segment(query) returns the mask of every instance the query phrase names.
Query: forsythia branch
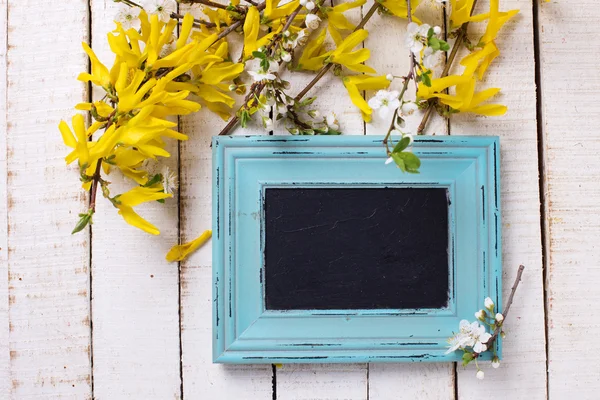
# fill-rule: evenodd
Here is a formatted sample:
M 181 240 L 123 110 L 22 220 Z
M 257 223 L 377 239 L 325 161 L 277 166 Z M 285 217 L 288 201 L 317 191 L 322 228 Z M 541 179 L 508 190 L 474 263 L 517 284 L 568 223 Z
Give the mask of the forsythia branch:
M 441 78 L 448 76 L 450 70 L 458 52 L 458 51 L 462 46 L 467 36 L 467 30 L 469 23 L 467 20 L 459 29 L 459 32 L 450 54 L 448 57 L 446 64 L 441 74 Z M 429 119 L 434 109 L 437 99 L 432 99 L 428 101 L 428 105 L 422 120 L 417 129 L 416 135 L 421 135 L 425 129 Z M 472 15 L 478 0 L 474 0 L 470 13 Z

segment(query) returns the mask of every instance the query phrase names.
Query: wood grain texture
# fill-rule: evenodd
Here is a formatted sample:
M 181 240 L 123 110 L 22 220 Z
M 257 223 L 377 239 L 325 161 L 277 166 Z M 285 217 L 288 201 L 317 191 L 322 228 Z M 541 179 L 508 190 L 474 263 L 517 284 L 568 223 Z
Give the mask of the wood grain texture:
M 228 366 L 212 364 L 212 261 L 211 242 L 181 262 L 181 337 L 183 353 L 183 393 L 185 399 L 234 399 L 247 400 L 272 399 L 272 369 L 270 365 Z M 212 150 L 210 146 L 212 136 L 217 134 L 227 123 L 204 107 L 198 113 L 181 118 L 181 128 L 191 139 L 181 144 L 180 194 L 181 198 L 181 242 L 192 240 L 212 226 Z M 241 51 L 239 34 L 234 33 L 229 36 L 232 44 L 232 58 L 237 59 Z M 244 130 L 238 127 L 233 134 L 265 134 L 264 129 L 253 127 Z M 181 11 L 199 15 L 198 7 L 181 5 Z
M 142 398 L 147 399 L 176 399 L 181 397 L 179 326 L 178 264 L 166 262 L 165 255 L 170 247 L 177 243 L 178 229 L 178 200 L 176 195 L 162 204 L 157 202 L 147 203 L 135 208 L 138 213 L 161 229 L 161 236 L 149 235 L 134 227 L 127 225 L 112 205 L 98 193 L 98 206 L 92 231 L 92 296 L 94 397 L 98 399 Z M 91 4 L 93 47 L 99 58 L 111 66 L 114 58 L 109 49 L 106 36 L 114 27 L 113 19 L 119 6 L 110 0 L 94 0 Z M 125 181 L 117 171 L 110 175 L 112 195 L 123 192 L 135 186 L 130 180 Z M 170 143 L 166 149 L 173 155 L 168 159 L 160 161 L 177 172 L 177 143 Z M 100 95 L 96 91 L 93 96 L 98 99 Z
M 6 102 L 7 98 L 7 39 L 0 40 L 0 398 L 9 398 L 10 390 L 9 324 L 8 283 L 8 238 L 7 229 L 8 225 L 7 204 L 7 144 L 6 140 L 7 118 Z M 7 0 L 0 0 L 0 31 L 5 39 L 7 34 L 7 13 L 8 7 Z
M 70 120 L 74 105 L 86 98 L 85 85 L 75 80 L 78 73 L 88 67 L 79 42 L 87 40 L 88 8 L 86 1 L 61 2 L 8 1 L 7 148 L 7 172 L 8 250 L 11 390 L 10 398 L 26 399 L 39 398 L 91 398 L 90 377 L 90 329 L 88 287 L 89 255 L 89 238 L 86 233 L 70 236 L 78 214 L 85 207 L 87 195 L 79 188 L 77 167 L 66 168 L 64 158 L 69 150 L 62 142 L 57 126 L 61 118 Z
M 501 30 L 497 42 L 501 54 L 491 66 L 481 87 L 502 87 L 502 94 L 492 100 L 507 105 L 509 109 L 506 115 L 499 117 L 483 117 L 467 114 L 454 116 L 450 124 L 451 134 L 496 135 L 501 136 L 501 178 L 503 245 L 503 298 L 507 299 L 519 265 L 525 265 L 526 269 L 505 326 L 507 336 L 503 344 L 504 359 L 500 368 L 495 370 L 487 363 L 481 366 L 488 377 L 483 381 L 476 380 L 474 365 L 467 368 L 458 367 L 458 389 L 459 399 L 493 398 L 502 399 L 546 399 L 546 367 L 545 344 L 543 291 L 537 144 L 536 103 L 533 45 L 533 25 L 531 2 L 523 0 L 500 1 L 502 10 L 520 9 L 520 13 Z M 489 10 L 489 1 L 478 1 L 477 10 Z M 485 25 L 473 24 L 470 28 L 470 32 L 480 32 Z
M 597 284 L 600 279 L 600 247 L 597 240 L 600 229 L 600 172 L 598 124 L 600 120 L 600 107 L 598 100 L 600 81 L 597 76 L 599 44 L 595 42 L 585 44 L 579 40 L 582 34 L 597 35 L 600 29 L 597 23 L 600 13 L 595 2 L 588 0 L 577 3 L 576 7 L 570 3 L 556 2 L 541 4 L 539 8 L 540 34 L 543 148 L 546 174 L 544 183 L 546 218 L 547 293 L 549 369 L 549 398 L 593 399 L 598 397 L 600 363 L 591 351 L 576 351 L 586 343 L 584 332 L 594 332 L 598 329 L 600 313 L 595 305 L 600 301 L 600 291 Z M 576 60 L 575 64 L 567 68 L 565 60 Z
M 407 365 L 403 364 L 369 364 L 369 400 L 411 399 L 449 399 L 454 397 L 454 369 L 452 363 L 438 364 Z M 409 50 L 405 45 L 404 40 L 406 33 L 407 21 L 392 16 L 377 16 L 370 26 L 370 35 L 366 42 L 367 47 L 371 49 L 372 59 L 370 63 L 380 74 L 392 73 L 396 76 L 405 76 L 409 70 Z M 443 10 L 437 2 L 429 0 L 422 2 L 415 12 L 422 21 L 434 25 L 443 26 Z M 382 118 L 374 115 L 373 122 L 366 125 L 366 134 L 382 135 L 387 133 L 392 115 Z M 431 119 L 426 134 L 447 135 L 447 122 L 437 115 Z M 406 132 L 415 132 L 422 118 L 423 112 L 417 112 L 406 118 Z M 390 90 L 401 90 L 403 80 L 395 79 L 390 86 Z M 416 94 L 412 82 L 405 99 L 414 99 Z M 382 148 L 382 163 L 386 155 Z M 438 70 L 444 65 L 440 63 Z M 396 167 L 389 164 L 390 169 Z

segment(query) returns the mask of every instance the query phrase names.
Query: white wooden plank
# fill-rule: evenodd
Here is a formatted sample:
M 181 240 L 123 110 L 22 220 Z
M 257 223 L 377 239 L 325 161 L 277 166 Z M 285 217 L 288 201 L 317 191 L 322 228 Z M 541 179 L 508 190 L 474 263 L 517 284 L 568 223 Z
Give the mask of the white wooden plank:
M 500 368 L 495 370 L 487 363 L 482 366 L 487 375 L 484 381 L 476 380 L 474 367 L 458 368 L 458 393 L 460 399 L 490 398 L 495 399 L 546 399 L 546 369 L 543 290 L 540 225 L 535 83 L 534 74 L 533 31 L 531 2 L 523 0 L 504 0 L 499 3 L 503 10 L 520 9 L 520 14 L 508 23 L 501 31 L 497 41 L 501 54 L 494 62 L 488 71 L 483 87 L 500 87 L 504 93 L 492 100 L 509 106 L 508 114 L 500 117 L 479 117 L 468 114 L 458 115 L 450 121 L 451 134 L 496 135 L 501 136 L 501 167 L 503 250 L 503 296 L 507 299 L 519 265 L 525 265 L 526 269 L 506 323 L 507 338 L 504 342 L 504 359 Z M 478 10 L 489 10 L 489 1 L 481 1 L 477 3 Z M 473 33 L 483 27 L 473 24 Z
M 398 364 L 370 364 L 369 369 L 369 399 L 375 400 L 394 399 L 448 399 L 454 396 L 454 369 L 451 363 L 442 364 L 420 364 L 416 365 Z M 383 74 L 391 73 L 396 76 L 405 76 L 409 69 L 409 50 L 404 43 L 407 21 L 395 17 L 383 16 L 370 25 L 370 35 L 366 42 L 367 48 L 371 49 L 372 59 L 371 65 L 379 72 Z M 438 3 L 431 1 L 421 3 L 415 14 L 426 24 L 443 26 L 443 10 Z M 374 116 L 373 123 L 365 125 L 367 134 L 383 135 L 387 133 L 392 115 L 384 119 Z M 425 132 L 428 134 L 447 135 L 447 124 L 444 119 L 436 115 L 430 122 Z M 406 118 L 406 130 L 415 133 L 422 118 L 423 112 L 417 112 Z M 401 90 L 402 84 L 401 79 L 395 79 L 389 89 Z M 412 82 L 405 99 L 414 99 L 416 94 Z M 382 147 L 382 163 L 386 157 Z M 389 168 L 396 168 L 391 164 Z
M 600 170 L 598 125 L 600 121 L 600 107 L 597 100 L 600 89 L 600 81 L 596 75 L 599 45 L 594 42 L 586 44 L 578 39 L 584 34 L 594 38 L 599 32 L 598 19 L 600 15 L 596 2 L 585 0 L 576 5 L 560 2 L 544 3 L 539 7 L 542 92 L 543 140 L 546 177 L 545 188 L 546 230 L 548 335 L 549 345 L 549 398 L 593 399 L 598 397 L 600 364 L 592 351 L 577 351 L 587 344 L 586 333 L 598 330 L 600 314 L 596 305 L 600 300 L 600 293 L 597 283 L 600 279 L 600 249 L 597 240 L 600 229 Z M 573 65 L 564 60 L 577 60 Z
M 39 398 L 91 398 L 90 361 L 90 329 L 88 287 L 89 257 L 89 238 L 87 234 L 70 235 L 78 213 L 85 208 L 87 197 L 80 187 L 77 168 L 65 168 L 64 156 L 68 153 L 56 128 L 61 118 L 70 120 L 74 105 L 86 97 L 85 86 L 75 79 L 80 71 L 87 70 L 87 61 L 80 47 L 81 41 L 87 40 L 88 1 L 52 2 L 21 0 L 8 2 L 8 21 L 7 136 L 6 141 L 7 159 L 8 265 L 9 279 L 10 357 L 11 379 L 10 398 L 26 399 Z
M 271 365 L 212 365 L 212 257 L 210 242 L 181 263 L 181 330 L 184 398 L 191 399 L 201 398 L 212 399 L 272 399 L 272 382 L 273 375 Z M 190 140 L 181 143 L 181 175 L 180 179 L 181 211 L 181 241 L 185 242 L 193 239 L 212 226 L 212 153 L 210 145 L 211 137 L 216 134 L 225 126 L 226 122 L 203 107 L 198 113 L 181 118 L 182 131 L 190 136 Z M 240 49 L 237 34 L 230 34 L 232 46 L 232 58 L 237 59 Z M 265 130 L 252 128 L 242 129 L 238 127 L 234 134 L 265 134 Z M 181 12 L 190 11 L 197 16 L 201 16 L 197 7 L 182 6 Z
M 98 194 L 98 207 L 92 232 L 92 300 L 94 396 L 98 399 L 124 399 L 129 398 L 162 399 L 181 398 L 180 386 L 178 265 L 165 262 L 165 255 L 170 247 L 177 242 L 178 226 L 178 200 L 176 196 L 162 204 L 155 202 L 139 206 L 139 213 L 157 226 L 161 231 L 161 236 L 152 236 L 126 224 L 113 206 Z M 119 6 L 110 0 L 94 0 L 91 4 L 93 48 L 101 60 L 112 66 L 114 57 L 109 51 L 106 34 L 114 28 L 113 20 Z M 136 185 L 123 179 L 116 171 L 110 177 L 112 194 L 121 193 Z M 172 156 L 166 163 L 171 169 L 177 171 L 177 144 L 171 144 L 168 149 Z M 99 98 L 99 93 L 95 92 L 95 98 Z
M 329 400 L 338 399 L 367 399 L 367 384 L 368 368 L 367 364 L 306 364 L 304 365 L 284 365 L 276 369 L 277 399 L 325 399 Z M 313 103 L 315 108 L 324 116 L 332 112 L 336 115 L 339 122 L 340 128 L 344 135 L 364 135 L 364 123 L 359 110 L 351 102 L 347 92 L 340 79 L 330 72 L 309 91 L 305 98 L 316 96 L 317 100 Z M 295 73 L 286 73 L 283 79 L 290 80 L 291 86 L 290 93 L 297 94 L 314 78 L 314 73 Z M 361 10 L 358 8 L 344 13 L 353 24 L 357 24 L 361 18 Z M 289 134 L 281 124 L 276 124 L 275 134 Z M 332 41 L 328 38 L 330 49 L 335 47 Z M 334 5 L 342 3 L 345 1 L 336 1 Z
M 7 40 L 1 40 L 0 45 L 0 398 L 8 398 L 10 394 L 10 378 L 9 335 L 8 296 L 8 242 L 7 229 L 8 225 L 7 204 L 7 145 L 6 141 L 7 115 L 6 103 L 7 97 L 7 66 L 6 62 Z M 7 0 L 0 0 L 0 30 L 6 39 L 7 31 Z
M 277 400 L 312 400 L 316 399 L 339 400 L 363 400 L 368 398 L 367 389 L 367 369 L 365 364 L 302 364 L 298 365 L 285 365 L 277 371 Z

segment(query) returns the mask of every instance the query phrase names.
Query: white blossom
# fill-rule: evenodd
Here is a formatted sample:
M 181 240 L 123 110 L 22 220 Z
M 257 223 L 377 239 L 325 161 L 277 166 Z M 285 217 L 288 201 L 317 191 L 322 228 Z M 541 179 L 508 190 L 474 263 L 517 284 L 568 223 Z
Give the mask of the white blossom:
M 368 101 L 368 105 L 374 110 L 378 110 L 378 113 L 381 118 L 386 118 L 389 113 L 394 111 L 400 106 L 399 93 L 398 91 L 393 91 L 379 90 L 374 97 L 373 97 Z
M 433 69 L 437 67 L 440 63 L 441 59 L 439 55 L 442 53 L 435 51 L 430 47 L 426 47 L 423 53 L 423 56 L 422 60 L 423 66 L 428 69 Z
M 499 313 L 498 312 L 495 316 L 495 320 L 500 323 L 501 322 L 503 322 L 504 318 L 503 314 Z
M 392 157 L 388 157 L 385 162 L 385 165 L 387 165 L 395 161 L 393 159 Z
M 285 62 L 290 62 L 292 58 L 291 54 L 289 52 L 285 52 L 285 51 L 281 53 L 281 60 Z
M 308 1 L 309 0 L 299 0 L 299 4 L 302 6 L 306 6 L 306 5 Z
M 387 73 L 386 78 L 388 81 L 393 81 L 394 77 L 392 74 L 388 74 Z
M 434 30 L 434 34 L 436 35 L 440 35 L 442 31 L 441 27 L 437 26 L 436 26 L 432 29 Z
M 484 301 L 484 304 L 485 308 L 491 311 L 492 311 L 495 305 L 493 301 L 490 297 L 486 297 Z
M 328 127 L 334 130 L 339 130 L 339 123 L 335 114 L 336 113 L 329 113 L 325 118 L 325 122 Z
M 421 34 L 420 27 L 416 22 L 410 22 L 407 27 L 407 31 L 405 39 L 405 45 L 410 48 L 411 51 L 416 54 L 420 53 L 424 46 L 423 39 Z
M 173 194 L 178 188 L 178 181 L 177 176 L 168 166 L 164 166 L 161 171 L 163 189 L 165 193 Z
M 129 28 L 139 29 L 140 25 L 139 15 L 140 13 L 140 8 L 136 7 L 122 6 L 119 10 L 115 17 L 115 21 L 121 24 L 122 28 L 126 30 L 131 29 Z
M 448 340 L 450 347 L 446 353 L 447 354 L 460 349 L 464 349 L 468 347 L 472 348 L 474 352 L 480 353 L 487 350 L 487 346 L 486 344 L 492 335 L 486 332 L 485 326 L 481 325 L 476 321 L 472 323 L 466 320 L 461 320 L 459 324 L 459 332 Z
M 484 310 L 479 310 L 474 314 L 476 319 L 481 320 L 479 321 L 484 321 L 486 316 L 486 314 Z
M 271 118 L 269 118 L 263 117 L 263 125 L 266 130 L 271 130 L 273 126 L 273 122 Z
M 412 102 L 405 102 L 401 107 L 401 111 L 403 115 L 407 116 L 411 115 L 416 111 L 418 110 L 418 106 L 416 103 Z
M 312 11 L 315 7 L 315 3 L 312 1 L 308 1 L 305 6 L 307 10 Z
M 165 23 L 169 21 L 172 13 L 176 12 L 177 6 L 176 2 L 173 0 L 149 0 L 144 3 L 144 9 L 150 14 L 154 14 L 158 15 L 159 20 Z
M 478 370 L 478 372 L 476 374 L 477 379 L 483 380 L 485 376 L 484 372 L 482 370 Z
M 276 75 L 272 73 L 264 73 L 252 71 L 248 71 L 248 74 L 250 74 L 254 80 L 254 81 L 259 82 L 265 80 L 270 81 L 276 79 Z
M 315 30 L 319 27 L 321 20 L 317 15 L 310 13 L 312 14 L 307 14 L 306 17 L 305 22 L 307 27 L 313 30 Z
M 500 364 L 500 361 L 498 357 L 496 356 L 494 356 L 491 364 L 494 369 L 499 368 Z

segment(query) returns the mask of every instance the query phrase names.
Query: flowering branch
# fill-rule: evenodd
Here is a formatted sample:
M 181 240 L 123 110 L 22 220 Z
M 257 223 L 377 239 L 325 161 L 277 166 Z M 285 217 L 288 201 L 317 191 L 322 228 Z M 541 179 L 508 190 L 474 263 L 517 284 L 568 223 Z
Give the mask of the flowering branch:
M 333 63 L 328 63 L 321 68 L 318 72 L 316 76 L 308 83 L 304 89 L 295 96 L 294 101 L 300 101 L 315 85 L 333 66 Z M 376 1 L 371 7 L 355 28 L 354 31 L 355 32 L 360 29 L 362 29 L 374 14 L 382 5 Z
M 522 278 L 522 275 L 525 268 L 524 265 L 520 265 L 518 269 L 517 275 L 513 284 L 509 298 L 505 306 L 500 318 L 496 315 L 496 320 L 501 318 L 501 321 L 497 321 L 498 324 L 490 338 L 486 343 L 488 350 L 493 345 L 499 335 L 501 335 L 503 323 L 507 316 L 514 299 L 514 295 Z M 474 358 L 479 357 L 481 353 L 474 353 Z
M 459 29 L 458 35 L 454 44 L 451 51 L 441 75 L 442 78 L 448 76 L 450 70 L 458 52 L 458 51 L 463 44 L 467 36 L 467 29 L 470 21 L 466 21 L 468 22 L 463 23 Z M 417 135 L 421 135 L 425 129 L 429 119 L 432 113 L 437 102 L 437 97 L 428 101 L 428 104 L 424 115 L 422 120 L 417 129 Z M 470 11 L 470 15 L 472 15 L 478 0 L 474 0 Z

